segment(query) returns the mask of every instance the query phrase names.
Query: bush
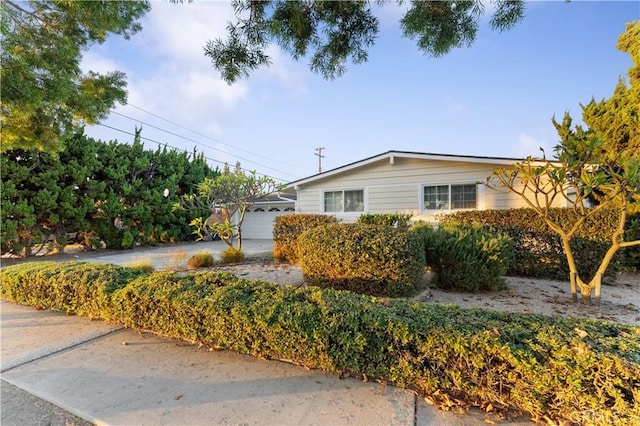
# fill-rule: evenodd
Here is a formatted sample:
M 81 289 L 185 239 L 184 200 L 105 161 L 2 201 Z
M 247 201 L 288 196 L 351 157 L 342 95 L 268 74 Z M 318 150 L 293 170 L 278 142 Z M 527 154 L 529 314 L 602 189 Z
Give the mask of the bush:
M 274 228 L 274 258 L 281 261 L 286 261 L 292 264 L 297 264 L 299 259 L 297 250 L 298 246 L 297 239 L 303 232 L 314 227 L 339 222 L 334 216 L 318 214 L 291 214 L 279 216 L 275 219 Z
M 94 318 L 110 319 L 111 305 L 110 296 L 116 290 L 125 286 L 132 279 L 146 274 L 141 269 L 123 267 L 107 264 L 76 262 L 59 263 L 55 262 L 33 262 L 2 269 L 0 293 L 1 297 L 17 303 L 33 306 L 39 309 L 52 309 Z
M 218 348 L 233 350 L 264 358 L 285 359 L 300 365 L 390 383 L 416 392 L 449 406 L 456 401 L 475 406 L 518 409 L 553 422 L 598 425 L 640 425 L 640 328 L 592 320 L 567 319 L 425 304 L 394 299 L 383 299 L 330 289 L 282 287 L 274 283 L 252 282 L 227 273 L 199 273 L 188 275 L 165 272 L 143 275 L 133 270 L 101 264 L 32 263 L 5 268 L 0 273 L 0 286 L 3 297 L 18 292 L 38 306 L 49 303 L 50 296 L 41 290 L 43 283 L 50 279 L 57 282 L 58 299 L 83 300 L 75 293 L 83 288 L 73 284 L 88 268 L 95 277 L 113 276 L 120 284 L 100 287 L 107 302 L 102 315 L 129 326 Z
M 204 252 L 194 254 L 188 261 L 187 264 L 187 269 L 195 269 L 207 267 L 211 267 L 214 265 L 214 261 L 213 257 L 210 253 Z
M 505 288 L 504 275 L 513 256 L 513 251 L 510 238 L 503 234 L 495 234 L 476 226 L 467 226 L 463 227 L 442 227 L 436 230 L 427 228 L 420 228 L 419 233 L 424 238 L 426 264 L 436 273 L 432 281 L 438 288 L 473 292 L 484 290 L 494 291 Z
M 640 246 L 633 247 L 627 247 L 622 249 L 621 260 L 623 266 L 633 271 L 640 272 Z M 640 213 L 636 213 L 628 219 L 625 229 L 625 241 L 629 241 L 640 240 Z
M 381 296 L 403 296 L 412 295 L 423 286 L 424 274 L 424 260 L 422 240 L 412 233 L 387 227 L 354 223 L 346 224 L 341 223 L 315 227 L 303 233 L 298 240 L 300 263 L 305 281 L 316 286 L 348 290 L 360 293 Z
M 358 223 L 375 225 L 390 226 L 394 227 L 398 229 L 408 229 L 410 224 L 410 220 L 413 214 L 392 213 L 394 214 L 363 214 L 358 217 L 357 222 Z
M 138 269 L 146 273 L 150 273 L 154 272 L 153 261 L 149 258 L 145 258 L 147 259 L 140 259 L 126 264 L 126 266 L 134 269 Z
M 243 252 L 234 247 L 230 247 L 221 253 L 221 261 L 224 263 L 240 263 L 244 261 L 245 257 Z
M 550 229 L 533 209 L 524 208 L 520 209 L 473 211 L 464 211 L 438 217 L 441 226 L 468 224 L 480 225 L 491 231 L 503 233 L 511 237 L 514 249 L 514 259 L 506 274 L 510 275 L 568 281 L 570 276 L 567 260 L 559 236 Z M 577 266 L 584 280 L 590 280 L 597 270 L 603 257 L 610 245 L 610 237 L 617 226 L 616 215 L 611 211 L 602 211 L 590 221 L 585 222 L 571 244 Z M 558 208 L 550 210 L 550 215 L 567 229 L 575 222 L 575 214 L 572 209 Z M 607 276 L 615 276 L 619 266 L 617 262 L 612 262 L 607 271 Z

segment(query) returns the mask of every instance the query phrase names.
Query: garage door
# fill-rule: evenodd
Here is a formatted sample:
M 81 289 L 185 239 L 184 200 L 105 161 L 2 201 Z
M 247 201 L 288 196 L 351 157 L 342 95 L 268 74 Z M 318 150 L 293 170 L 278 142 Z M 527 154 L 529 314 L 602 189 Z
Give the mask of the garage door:
M 281 206 L 254 206 L 246 211 L 242 227 L 243 238 L 250 239 L 273 239 L 273 228 L 275 217 L 285 214 L 292 214 L 295 210 L 293 206 Z

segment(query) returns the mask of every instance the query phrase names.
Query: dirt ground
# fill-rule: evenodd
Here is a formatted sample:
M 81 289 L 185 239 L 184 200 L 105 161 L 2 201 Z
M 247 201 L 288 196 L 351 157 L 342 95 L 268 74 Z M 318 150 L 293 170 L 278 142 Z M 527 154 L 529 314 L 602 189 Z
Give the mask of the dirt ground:
M 570 283 L 565 282 L 515 277 L 506 277 L 507 289 L 495 292 L 461 293 L 429 288 L 411 300 L 428 303 L 452 304 L 467 308 L 475 307 L 516 313 L 556 315 L 580 318 L 602 319 L 614 322 L 640 326 L 640 274 L 621 274 L 613 285 L 602 285 L 600 306 L 587 306 L 572 303 Z M 288 285 L 305 285 L 300 267 L 266 260 L 232 266 L 215 268 L 235 273 L 243 278 L 258 279 Z

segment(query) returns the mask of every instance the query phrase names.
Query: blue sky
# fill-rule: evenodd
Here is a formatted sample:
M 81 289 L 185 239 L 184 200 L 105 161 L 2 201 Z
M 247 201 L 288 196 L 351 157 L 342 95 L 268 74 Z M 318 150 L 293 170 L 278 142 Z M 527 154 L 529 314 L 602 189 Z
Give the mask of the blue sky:
M 380 32 L 366 64 L 350 65 L 345 76 L 329 82 L 308 70 L 306 59 L 295 62 L 274 45 L 269 51 L 274 64 L 230 86 L 221 80 L 202 50 L 208 40 L 225 36 L 226 22 L 234 18 L 228 1 L 204 1 L 188 4 L 154 3 L 142 22 L 143 30 L 127 41 L 114 37 L 84 53 L 83 68 L 97 71 L 122 70 L 128 75 L 129 105 L 118 106 L 103 124 L 131 133 L 136 125 L 141 126 L 146 148 L 158 147 L 152 140 L 191 151 L 195 147 L 209 158 L 212 166 L 240 161 L 243 168 L 287 182 L 317 174 L 318 160 L 314 148 L 324 146 L 323 171 L 391 150 L 401 150 L 448 154 L 518 157 L 541 154 L 538 147 L 544 147 L 548 154 L 559 140 L 550 120 L 554 114 L 559 120 L 567 110 L 578 123 L 581 115 L 580 104 L 610 97 L 620 75 L 625 77 L 632 60 L 615 46 L 627 23 L 640 18 L 640 2 L 577 2 L 528 2 L 525 19 L 510 31 L 499 33 L 483 25 L 473 46 L 456 50 L 441 58 L 428 58 L 418 51 L 414 41 L 402 37 L 398 22 L 403 10 L 389 5 L 379 10 Z M 132 136 L 103 126 L 87 127 L 86 134 L 104 140 L 131 141 Z

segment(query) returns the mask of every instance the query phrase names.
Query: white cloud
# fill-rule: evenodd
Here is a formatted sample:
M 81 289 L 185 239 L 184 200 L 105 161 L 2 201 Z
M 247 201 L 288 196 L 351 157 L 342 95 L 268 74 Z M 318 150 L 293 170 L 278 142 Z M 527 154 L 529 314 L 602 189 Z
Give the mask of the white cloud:
M 277 46 L 272 45 L 268 47 L 266 53 L 271 59 L 272 63 L 269 67 L 263 68 L 254 73 L 251 78 L 257 80 L 269 83 L 275 80 L 278 84 L 277 88 L 282 88 L 290 94 L 297 97 L 306 95 L 309 92 L 306 84 L 308 76 L 311 71 L 306 67 L 305 57 L 298 61 L 293 59 L 281 49 Z M 272 96 L 270 92 L 267 96 Z M 280 92 L 277 96 L 281 96 Z
M 80 64 L 80 68 L 85 72 L 92 71 L 104 74 L 118 70 L 125 72 L 127 71 L 121 66 L 111 59 L 102 55 L 97 49 L 92 51 L 88 51 L 83 54 Z
M 270 48 L 269 53 L 274 59 L 272 67 L 261 70 L 247 80 L 240 80 L 230 86 L 221 79 L 219 74 L 212 66 L 209 58 L 204 55 L 204 47 L 208 40 L 226 37 L 227 22 L 234 20 L 235 15 L 229 2 L 200 2 L 187 4 L 153 3 L 151 11 L 145 19 L 138 43 L 152 59 L 154 66 L 150 72 L 141 73 L 130 79 L 131 103 L 140 106 L 144 105 L 153 112 L 188 126 L 196 126 L 216 129 L 216 137 L 221 137 L 225 122 L 237 111 L 241 103 L 247 100 L 259 81 L 276 82 L 276 89 L 299 95 L 306 93 L 305 81 L 298 65 L 276 47 Z
M 143 44 L 159 56 L 165 57 L 167 60 L 185 62 L 189 65 L 209 65 L 209 59 L 205 57 L 203 48 L 207 41 L 217 38 L 226 38 L 226 23 L 234 19 L 234 14 L 230 2 L 205 2 L 177 4 L 154 2 L 151 11 L 146 17 L 141 34 L 144 38 Z
M 96 125 L 86 129 L 89 135 L 105 140 L 117 139 L 122 142 L 130 141 L 132 136 L 114 129 L 118 129 L 131 133 L 135 126 L 143 126 L 142 136 L 146 146 L 154 149 L 154 141 L 191 151 L 194 147 L 215 162 L 228 162 L 233 165 L 238 157 L 243 157 L 243 166 L 255 168 L 247 158 L 253 158 L 247 147 L 225 138 L 238 126 L 246 126 L 246 116 L 241 113 L 250 101 L 252 108 L 259 108 L 277 97 L 289 96 L 298 97 L 306 95 L 309 72 L 303 59 L 299 64 L 275 45 L 270 46 L 267 52 L 272 59 L 272 65 L 254 72 L 250 77 L 229 85 L 222 80 L 204 53 L 204 47 L 208 40 L 226 37 L 227 21 L 234 21 L 234 14 L 229 1 L 176 4 L 153 2 L 152 9 L 142 21 L 143 29 L 129 41 L 115 43 L 110 41 L 87 52 L 85 64 L 95 70 L 121 70 L 127 73 L 128 106 L 118 106 L 115 111 L 132 119 L 112 114 L 105 123 L 115 130 Z M 141 111 L 136 106 L 178 124 L 177 126 Z M 186 129 L 193 129 L 197 134 Z
M 543 153 L 540 148 L 544 149 L 544 152 L 547 158 L 551 158 L 553 154 L 552 149 L 553 144 L 548 141 L 534 137 L 525 133 L 520 133 L 517 143 L 512 148 L 512 155 L 516 157 L 521 157 L 523 158 L 528 156 L 541 157 Z

